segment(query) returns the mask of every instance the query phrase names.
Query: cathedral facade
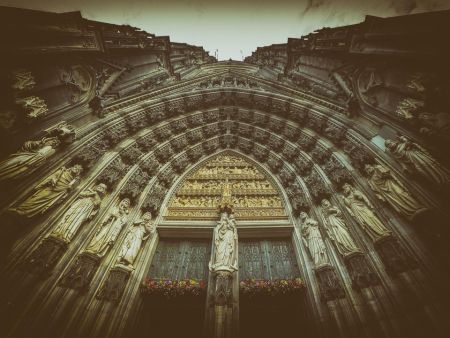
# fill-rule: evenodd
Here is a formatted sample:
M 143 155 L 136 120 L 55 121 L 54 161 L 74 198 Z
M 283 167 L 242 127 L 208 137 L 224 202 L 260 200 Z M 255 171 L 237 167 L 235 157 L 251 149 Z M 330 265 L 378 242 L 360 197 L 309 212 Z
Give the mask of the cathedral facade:
M 450 11 L 386 18 L 370 17 L 355 25 L 322 29 L 301 38 L 288 38 L 287 43 L 261 47 L 243 61 L 218 61 L 201 47 L 171 41 L 169 36 L 158 36 L 127 25 L 116 25 L 84 19 L 79 12 L 53 13 L 1 7 L 3 31 L 11 32 L 2 44 L 2 76 L 3 102 L 0 113 L 1 147 L 0 177 L 2 230 L 1 295 L 2 332 L 8 337 L 116 337 L 147 336 L 162 337 L 444 337 L 448 334 L 449 301 L 449 236 L 450 158 L 448 154 L 450 91 L 447 40 Z

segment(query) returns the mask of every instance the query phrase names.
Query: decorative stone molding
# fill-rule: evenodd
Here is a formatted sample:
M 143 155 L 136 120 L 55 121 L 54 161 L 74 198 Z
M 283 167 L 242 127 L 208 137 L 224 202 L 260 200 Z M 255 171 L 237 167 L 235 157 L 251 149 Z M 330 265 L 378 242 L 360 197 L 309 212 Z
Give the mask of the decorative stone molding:
M 383 238 L 374 243 L 374 245 L 376 250 L 384 264 L 387 272 L 393 275 L 408 271 L 417 267 L 417 264 L 413 258 L 408 254 L 406 252 L 403 247 L 394 236 L 388 236 Z
M 316 170 L 312 170 L 310 174 L 304 178 L 305 182 L 307 185 L 312 197 L 316 203 L 319 203 L 322 199 L 327 198 L 331 195 L 330 190 L 326 187 L 325 183 L 320 175 Z
M 96 255 L 88 253 L 82 253 L 77 256 L 77 258 L 62 277 L 59 283 L 59 285 L 64 287 L 86 292 L 94 276 L 97 271 L 101 258 Z
M 134 203 L 145 187 L 147 185 L 150 178 L 146 172 L 139 168 L 132 174 L 132 175 L 128 180 L 125 185 L 120 192 L 120 196 L 123 200 L 123 198 L 129 198 L 132 203 Z
M 120 156 L 122 160 L 123 163 L 127 165 L 131 165 L 137 162 L 139 158 L 142 154 L 141 150 L 136 146 L 138 145 L 133 145 L 120 152 Z
M 309 211 L 310 206 L 302 190 L 298 185 L 299 184 L 293 184 L 286 188 L 286 191 L 290 201 L 295 216 L 299 216 L 300 212 L 305 211 L 305 212 Z
M 331 156 L 324 164 L 322 168 L 329 178 L 337 187 L 341 187 L 345 183 L 352 183 L 353 179 L 349 171 L 339 162 L 335 156 Z
M 381 282 L 378 277 L 372 269 L 368 263 L 366 257 L 361 253 L 356 253 L 345 257 L 345 264 L 350 275 L 352 282 L 352 287 L 357 290 L 377 285 Z
M 96 179 L 97 183 L 105 183 L 108 189 L 112 190 L 122 177 L 125 175 L 127 167 L 122 163 L 120 159 L 116 159 L 107 166 L 99 175 Z
M 52 237 L 46 237 L 24 262 L 24 268 L 29 272 L 34 274 L 43 275 L 47 274 L 51 271 L 67 250 L 68 244 L 67 242 L 61 239 Z
M 301 176 L 305 176 L 309 175 L 310 172 L 314 164 L 314 163 L 306 158 L 302 155 L 298 155 L 292 162 L 294 166 L 297 170 L 297 173 Z
M 121 298 L 125 289 L 129 279 L 132 272 L 130 268 L 124 266 L 118 265 L 111 269 L 107 278 L 98 292 L 96 296 L 97 299 L 104 300 L 112 302 L 118 302 Z
M 319 286 L 320 290 L 321 296 L 322 301 L 326 302 L 337 299 L 345 298 L 345 293 L 340 280 L 336 273 L 335 269 L 331 266 L 327 265 L 316 269 L 315 272 Z

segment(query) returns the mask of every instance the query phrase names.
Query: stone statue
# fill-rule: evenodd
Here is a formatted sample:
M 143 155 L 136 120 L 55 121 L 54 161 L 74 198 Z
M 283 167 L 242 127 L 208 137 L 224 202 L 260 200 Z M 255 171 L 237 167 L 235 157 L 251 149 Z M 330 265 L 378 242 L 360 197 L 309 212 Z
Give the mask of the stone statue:
M 338 251 L 344 257 L 348 255 L 356 252 L 360 252 L 360 249 L 358 248 L 349 232 L 341 211 L 335 206 L 330 203 L 327 199 L 323 199 L 321 203 L 323 217 L 327 232 L 335 244 Z
M 100 228 L 97 233 L 86 248 L 85 252 L 94 254 L 99 257 L 103 257 L 107 253 L 109 249 L 114 243 L 122 229 L 123 226 L 127 223 L 130 204 L 130 200 L 126 198 L 121 200 L 118 206 L 112 209 L 104 220 Z
M 407 120 L 413 119 L 413 118 L 417 117 L 419 111 L 423 109 L 424 105 L 423 101 L 411 98 L 406 98 L 401 101 L 397 104 L 396 114 L 401 117 Z
M 300 214 L 301 226 L 301 234 L 303 238 L 305 246 L 308 248 L 311 257 L 313 261 L 316 268 L 324 265 L 329 264 L 329 259 L 327 254 L 325 245 L 323 241 L 322 236 L 320 232 L 318 223 L 315 219 L 310 218 L 306 212 L 302 211 Z
M 48 109 L 47 105 L 44 100 L 36 96 L 31 96 L 20 99 L 16 102 L 21 105 L 23 109 L 27 112 L 26 116 L 30 119 L 35 119 L 41 117 L 47 113 Z
M 36 84 L 35 80 L 31 72 L 24 69 L 18 69 L 12 72 L 12 73 L 14 84 L 13 82 L 12 88 L 15 90 L 22 91 L 29 90 L 33 89 Z
M 140 249 L 143 241 L 147 240 L 151 233 L 152 229 L 152 214 L 149 212 L 147 212 L 142 215 L 142 219 L 135 221 L 129 230 L 122 245 L 119 255 L 117 263 L 132 267 L 132 265 L 137 256 Z
M 55 153 L 55 148 L 59 146 L 61 141 L 56 137 L 51 137 L 49 138 L 44 138 L 39 141 L 27 141 L 18 152 L 12 154 L 6 159 L 0 162 L 0 180 L 16 178 L 22 177 L 30 174 L 45 162 L 45 160 Z
M 236 253 L 237 243 L 237 234 L 236 223 L 233 215 L 230 215 L 226 212 L 222 212 L 220 221 L 218 223 L 214 231 L 214 240 L 215 250 L 213 262 L 210 262 L 210 269 L 213 271 L 233 271 L 237 270 L 237 257 Z
M 28 198 L 17 207 L 9 210 L 23 216 L 30 217 L 45 213 L 50 208 L 65 198 L 68 194 L 68 192 L 79 178 L 83 168 L 79 165 L 74 166 L 69 168 L 62 167 L 53 174 L 46 178 L 43 182 L 36 186 L 35 193 Z
M 410 171 L 415 171 L 424 177 L 429 179 L 438 184 L 448 185 L 450 182 L 450 171 L 444 167 L 438 162 L 423 148 L 419 144 L 412 142 L 402 135 L 398 142 L 391 140 L 386 140 L 385 145 L 388 150 L 394 157 L 400 161 L 404 168 Z
M 99 184 L 93 189 L 89 189 L 80 193 L 77 199 L 70 207 L 50 235 L 52 237 L 60 238 L 69 243 L 75 235 L 82 224 L 87 221 L 92 219 L 96 214 L 100 206 L 103 197 L 106 191 L 106 184 Z
M 343 185 L 344 202 L 351 216 L 355 218 L 356 220 L 371 239 L 374 242 L 380 239 L 391 235 L 390 231 L 386 228 L 378 217 L 373 212 L 374 208 L 366 196 L 361 192 L 357 190 L 349 184 L 347 183 Z
M 372 165 L 366 164 L 365 170 L 369 176 L 368 182 L 373 191 L 375 192 L 378 198 L 386 202 L 394 208 L 398 212 L 409 219 L 413 219 L 418 214 L 426 210 L 426 208 L 419 203 L 391 173 L 390 170 L 380 165 Z

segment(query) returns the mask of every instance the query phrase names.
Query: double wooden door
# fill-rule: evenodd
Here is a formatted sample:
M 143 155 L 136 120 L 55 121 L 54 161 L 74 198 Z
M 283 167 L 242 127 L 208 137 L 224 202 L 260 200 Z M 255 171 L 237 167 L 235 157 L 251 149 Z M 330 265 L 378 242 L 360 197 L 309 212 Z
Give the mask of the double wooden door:
M 299 270 L 295 254 L 292 243 L 290 239 L 270 239 L 266 240 L 256 239 L 251 240 L 239 240 L 239 280 L 252 279 L 265 280 L 288 279 L 299 277 Z

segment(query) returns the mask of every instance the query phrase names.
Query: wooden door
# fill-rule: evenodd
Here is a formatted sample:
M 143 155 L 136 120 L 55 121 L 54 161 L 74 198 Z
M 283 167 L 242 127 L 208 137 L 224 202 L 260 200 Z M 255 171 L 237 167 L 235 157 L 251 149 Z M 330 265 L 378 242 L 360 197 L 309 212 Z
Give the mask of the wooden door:
M 171 240 L 162 239 L 158 244 L 151 266 L 148 273 L 148 277 L 155 279 L 168 279 L 172 280 L 191 279 L 206 280 L 208 276 L 208 265 L 210 257 L 211 248 L 211 244 L 210 240 L 183 240 L 169 239 Z
M 262 279 L 266 280 L 285 279 L 289 279 L 299 277 L 299 270 L 292 243 L 290 239 L 269 239 L 267 240 L 256 239 L 252 240 L 239 240 L 239 276 L 240 280 L 251 279 Z

